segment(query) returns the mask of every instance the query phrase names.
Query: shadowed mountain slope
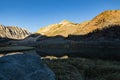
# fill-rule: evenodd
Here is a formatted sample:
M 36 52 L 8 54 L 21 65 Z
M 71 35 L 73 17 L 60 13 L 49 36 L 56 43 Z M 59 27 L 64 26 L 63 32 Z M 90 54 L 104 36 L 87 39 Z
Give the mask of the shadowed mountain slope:
M 79 40 L 88 41 L 95 41 L 93 40 L 98 41 L 120 41 L 120 25 L 109 25 L 107 26 L 106 26 L 102 29 L 97 29 L 85 35 L 69 35 L 67 39 L 73 40 L 76 41 L 81 41 Z

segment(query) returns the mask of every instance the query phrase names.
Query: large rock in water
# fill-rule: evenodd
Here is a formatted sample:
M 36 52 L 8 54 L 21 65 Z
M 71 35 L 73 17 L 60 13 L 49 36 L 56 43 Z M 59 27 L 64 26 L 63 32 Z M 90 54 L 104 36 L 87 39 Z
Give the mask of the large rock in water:
M 42 62 L 39 56 L 38 56 L 34 54 L 16 54 L 14 55 L 10 55 L 1 57 L 0 60 L 0 80 L 55 80 L 55 76 L 53 72 L 44 64 Z

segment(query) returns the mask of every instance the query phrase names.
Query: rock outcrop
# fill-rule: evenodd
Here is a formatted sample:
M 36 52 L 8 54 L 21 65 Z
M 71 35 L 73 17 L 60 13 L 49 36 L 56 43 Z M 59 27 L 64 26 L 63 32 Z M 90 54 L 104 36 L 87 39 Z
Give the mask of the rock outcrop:
M 25 29 L 20 28 L 11 26 L 8 26 L 0 25 L 0 37 L 5 38 L 18 39 L 22 39 L 26 37 L 31 34 L 30 32 Z
M 4 56 L 0 58 L 0 80 L 55 80 L 55 76 L 53 72 L 44 64 L 42 62 L 39 56 L 38 56 L 34 54 L 16 54 L 14 55 L 10 55 Z

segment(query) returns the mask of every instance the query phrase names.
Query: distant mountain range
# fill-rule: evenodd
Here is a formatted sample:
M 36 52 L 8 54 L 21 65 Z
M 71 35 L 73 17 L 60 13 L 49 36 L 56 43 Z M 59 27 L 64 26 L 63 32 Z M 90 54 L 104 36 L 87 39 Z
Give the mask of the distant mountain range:
M 118 59 L 119 59 L 119 55 L 120 49 L 119 50 L 120 42 L 120 10 L 109 10 L 103 12 L 94 18 L 92 20 L 81 23 L 75 23 L 65 20 L 64 20 L 57 24 L 53 24 L 42 28 L 36 32 L 32 34 L 31 35 L 29 31 L 16 27 L 6 27 L 1 25 L 0 28 L 0 35 L 2 38 L 23 39 L 21 40 L 15 40 L 1 39 L 0 40 L 1 43 L 0 46 L 4 46 L 4 45 L 9 46 L 7 45 L 18 46 L 30 46 L 38 48 L 36 50 L 39 54 L 41 56 L 52 55 L 57 56 L 61 56 L 65 55 L 72 56 L 89 57 L 94 58 L 98 57 L 99 58 Z M 2 43 L 2 42 L 6 42 L 3 44 Z
M 25 29 L 20 28 L 12 26 L 8 26 L 0 25 L 0 36 L 1 38 L 5 38 L 18 39 L 22 39 L 26 37 L 31 34 L 30 32 Z
M 5 38 L 20 39 L 24 39 L 24 38 L 28 40 L 28 38 L 32 36 L 34 35 L 34 37 L 30 40 L 33 40 L 35 38 L 37 41 L 42 39 L 44 35 L 44 39 L 46 39 L 48 37 L 53 37 L 57 38 L 54 36 L 59 36 L 64 37 L 71 40 L 94 40 L 92 39 L 97 40 L 97 39 L 101 40 L 106 39 L 106 40 L 111 38 L 116 39 L 120 39 L 119 37 L 120 33 L 119 34 L 120 30 L 120 10 L 108 10 L 106 11 L 105 11 L 101 13 L 94 18 L 92 20 L 80 23 L 74 23 L 67 20 L 64 20 L 59 23 L 55 24 L 49 25 L 40 29 L 36 32 L 31 35 L 29 34 L 32 34 L 28 31 L 24 29 L 12 26 L 8 26 L 0 25 L 0 37 Z M 26 36 L 27 38 L 25 38 Z
M 108 10 L 106 11 L 105 11 L 101 13 L 94 18 L 92 20 L 81 23 L 77 24 L 79 23 L 75 23 L 65 20 L 64 20 L 61 22 L 57 24 L 53 24 L 46 27 L 44 27 L 37 31 L 37 33 L 47 36 L 55 36 L 60 35 L 66 37 L 68 37 L 68 35 L 86 35 L 95 31 L 96 30 L 102 30 L 103 28 L 110 27 L 112 25 L 120 25 L 120 10 Z

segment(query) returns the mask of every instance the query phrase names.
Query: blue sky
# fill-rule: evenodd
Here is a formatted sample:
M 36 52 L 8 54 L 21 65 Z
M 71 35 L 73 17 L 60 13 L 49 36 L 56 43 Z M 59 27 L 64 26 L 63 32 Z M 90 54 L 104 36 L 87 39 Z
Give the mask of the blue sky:
M 24 28 L 26 28 L 32 32 L 34 32 L 41 28 L 42 27 L 49 25 L 49 24 L 58 23 L 65 19 L 70 21 L 78 23 L 88 20 L 90 20 L 100 13 L 105 10 L 120 9 L 120 0 L 0 0 L 0 24 L 2 24 L 8 26 L 16 26 Z

